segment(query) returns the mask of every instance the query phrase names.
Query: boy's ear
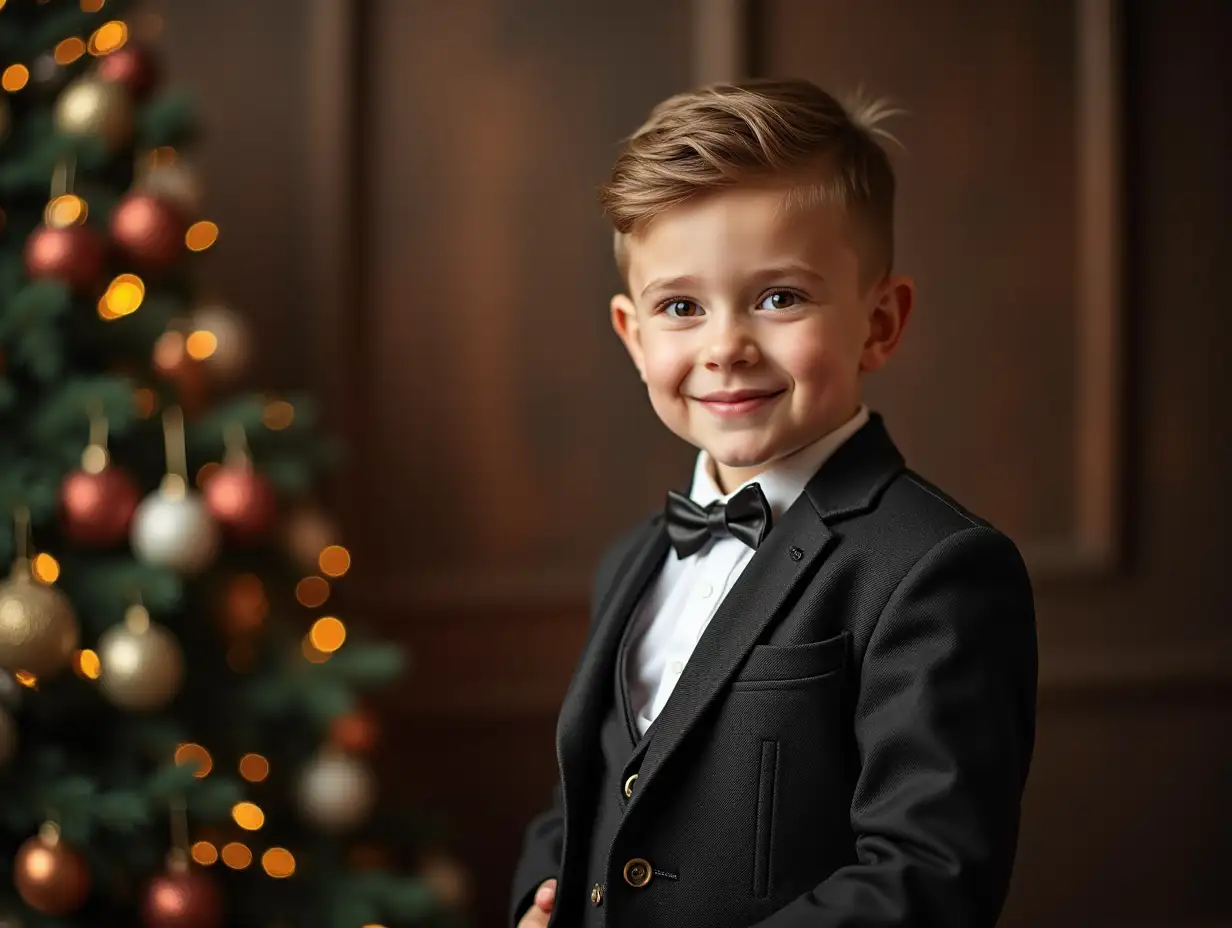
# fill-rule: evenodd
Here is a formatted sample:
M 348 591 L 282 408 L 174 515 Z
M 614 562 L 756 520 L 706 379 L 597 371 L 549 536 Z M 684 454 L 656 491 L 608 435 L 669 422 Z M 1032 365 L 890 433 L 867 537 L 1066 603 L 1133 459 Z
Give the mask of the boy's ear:
M 628 352 L 643 382 L 646 380 L 639 324 L 635 306 L 628 296 L 622 293 L 612 297 L 610 304 L 611 321 L 613 328 Z
M 860 360 L 860 371 L 866 373 L 881 369 L 899 345 L 906 323 L 915 305 L 916 286 L 913 279 L 905 276 L 891 276 L 883 283 L 881 294 L 870 311 L 869 319 L 870 329 Z

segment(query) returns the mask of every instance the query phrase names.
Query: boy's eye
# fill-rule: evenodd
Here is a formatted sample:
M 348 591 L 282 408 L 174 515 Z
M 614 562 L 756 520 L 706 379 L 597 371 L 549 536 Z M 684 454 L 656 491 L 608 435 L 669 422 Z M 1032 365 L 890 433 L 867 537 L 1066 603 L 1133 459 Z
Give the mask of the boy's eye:
M 781 310 L 789 308 L 800 302 L 799 296 L 793 292 L 785 291 L 775 291 L 764 298 L 760 305 L 760 308 L 772 310 Z
M 694 301 L 683 299 L 675 299 L 664 304 L 663 310 L 667 315 L 679 318 L 684 318 L 696 316 L 701 314 L 701 309 Z

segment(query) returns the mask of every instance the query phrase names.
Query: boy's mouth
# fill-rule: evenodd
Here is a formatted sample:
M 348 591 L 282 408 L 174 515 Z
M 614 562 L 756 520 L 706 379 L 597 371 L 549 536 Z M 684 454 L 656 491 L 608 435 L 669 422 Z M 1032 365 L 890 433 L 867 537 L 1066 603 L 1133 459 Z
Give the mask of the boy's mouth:
M 725 417 L 744 416 L 767 406 L 784 393 L 785 389 L 771 390 L 746 389 L 734 391 L 717 391 L 696 398 L 700 403 L 712 413 Z

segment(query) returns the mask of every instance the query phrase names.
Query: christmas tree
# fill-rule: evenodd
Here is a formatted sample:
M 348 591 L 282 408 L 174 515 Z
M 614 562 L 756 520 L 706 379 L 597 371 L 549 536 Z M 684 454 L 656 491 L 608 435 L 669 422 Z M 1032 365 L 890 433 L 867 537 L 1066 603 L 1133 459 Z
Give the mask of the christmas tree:
M 242 316 L 207 296 L 205 262 L 219 230 L 204 217 L 202 194 L 188 154 L 195 135 L 190 100 L 164 84 L 152 42 L 123 0 L 0 0 L 0 517 L 0 564 L 13 567 L 0 577 L 0 925 L 169 928 L 454 925 L 465 879 L 440 846 L 440 833 L 411 810 L 377 809 L 370 755 L 378 725 L 364 693 L 401 673 L 401 652 L 352 628 L 337 602 L 351 560 L 314 492 L 339 450 L 315 428 L 309 399 L 249 392 L 250 339 Z

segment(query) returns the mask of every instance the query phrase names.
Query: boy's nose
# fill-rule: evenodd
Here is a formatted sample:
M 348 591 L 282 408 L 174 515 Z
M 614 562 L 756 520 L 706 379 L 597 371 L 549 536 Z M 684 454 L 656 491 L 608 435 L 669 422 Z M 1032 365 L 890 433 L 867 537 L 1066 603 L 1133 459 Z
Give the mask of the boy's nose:
M 759 353 L 756 342 L 744 326 L 734 321 L 722 321 L 716 323 L 709 331 L 703 354 L 706 365 L 713 368 L 727 368 L 741 363 L 750 364 L 757 360 Z

